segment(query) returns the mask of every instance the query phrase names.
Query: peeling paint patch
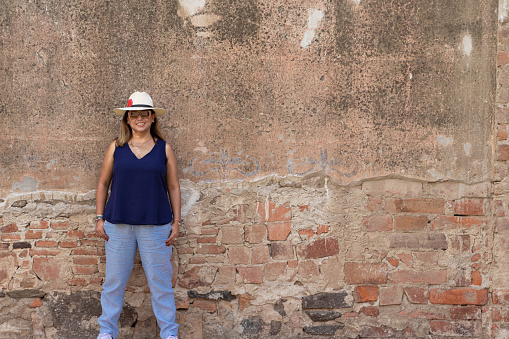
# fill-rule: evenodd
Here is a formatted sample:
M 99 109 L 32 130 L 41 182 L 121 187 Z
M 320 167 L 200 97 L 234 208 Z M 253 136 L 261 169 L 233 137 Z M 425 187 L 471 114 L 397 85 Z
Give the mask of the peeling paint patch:
M 309 46 L 314 38 L 315 36 L 315 31 L 318 27 L 324 15 L 323 10 L 315 9 L 309 9 L 308 12 L 309 12 L 307 29 L 304 34 L 304 36 L 301 42 L 301 47 L 305 48 Z
M 204 7 L 206 3 L 205 0 L 179 0 L 179 3 L 184 12 L 182 16 L 187 16 L 187 17 L 195 15 L 198 12 Z M 179 15 L 181 14 L 180 12 Z
M 437 141 L 443 146 L 447 146 L 452 145 L 453 141 L 453 138 L 451 137 L 446 137 L 438 135 L 437 137 Z
M 471 155 L 471 147 L 472 147 L 471 143 L 467 142 L 466 142 L 463 147 L 466 155 L 469 156 Z
M 470 56 L 471 53 L 473 48 L 472 43 L 472 39 L 469 33 L 463 37 L 462 42 L 460 46 L 460 48 L 466 56 Z
M 12 191 L 28 192 L 32 192 L 37 190 L 39 183 L 36 179 L 30 177 L 26 177 L 20 182 L 16 182 L 12 184 Z

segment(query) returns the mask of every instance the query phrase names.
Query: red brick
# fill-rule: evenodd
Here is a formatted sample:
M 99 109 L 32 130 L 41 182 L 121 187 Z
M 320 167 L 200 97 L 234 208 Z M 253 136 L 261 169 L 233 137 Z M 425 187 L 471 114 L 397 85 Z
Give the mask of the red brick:
M 497 66 L 502 66 L 509 63 L 509 54 L 506 52 L 499 52 L 497 56 Z
M 202 243 L 215 243 L 217 239 L 217 237 L 202 237 L 197 239 L 197 243 L 201 244 Z
M 298 206 L 301 213 L 302 212 L 309 211 L 309 205 L 302 205 Z
M 386 259 L 389 264 L 390 264 L 394 267 L 397 267 L 399 264 L 399 260 L 396 259 L 391 257 L 387 257 Z
M 367 302 L 376 301 L 378 298 L 378 287 L 376 286 L 357 286 L 355 289 L 353 294 L 355 302 Z
M 197 249 L 196 252 L 196 253 L 201 254 L 222 254 L 226 252 L 226 248 L 223 246 L 218 245 L 200 244 Z
M 217 227 L 206 227 L 201 229 L 201 234 L 204 235 L 217 235 L 219 230 Z
M 69 230 L 67 233 L 68 237 L 76 237 L 81 239 L 85 237 L 84 232 L 80 230 Z
M 3 241 L 7 242 L 20 241 L 21 239 L 21 235 L 19 234 L 2 234 L 1 239 Z
M 345 262 L 344 266 L 345 282 L 349 284 L 383 284 L 387 283 L 387 265 L 383 263 L 363 263 Z
M 266 245 L 258 245 L 260 246 L 256 246 L 252 247 L 252 264 L 260 264 L 265 263 L 269 261 L 270 257 L 269 247 Z
M 509 305 L 509 290 L 494 289 L 492 293 L 492 298 L 493 304 L 508 305 Z
M 103 249 L 89 249 L 81 248 L 77 248 L 72 250 L 72 254 L 75 255 L 95 255 L 100 256 L 105 254 L 105 250 Z
M 85 239 L 81 240 L 81 245 L 84 246 L 102 247 L 106 246 L 105 245 L 105 241 L 103 240 L 90 240 Z
M 59 244 L 55 241 L 38 241 L 35 243 L 36 247 L 57 247 L 58 245 Z
M 285 241 L 283 242 L 274 242 L 270 244 L 271 254 L 272 258 L 276 260 L 287 260 L 294 259 L 294 253 L 292 243 L 289 241 Z
M 291 210 L 288 204 L 281 205 L 277 205 L 273 201 L 269 201 L 264 203 L 257 202 L 256 208 L 257 212 L 261 217 L 261 221 L 265 222 L 288 221 L 291 220 L 292 215 L 291 214 Z
M 268 263 L 264 265 L 264 267 L 265 279 L 269 281 L 274 281 L 283 276 L 284 276 L 286 269 L 287 266 L 285 262 L 276 262 L 272 263 Z
M 504 202 L 499 200 L 498 200 L 496 201 L 495 202 L 495 215 L 498 217 L 502 217 L 506 215 L 505 212 Z
M 505 232 L 509 231 L 509 217 L 498 217 L 496 218 L 495 231 L 498 232 Z
M 434 270 L 420 271 L 406 270 L 402 270 L 389 273 L 389 281 L 396 283 L 418 283 L 437 284 L 441 284 L 447 282 L 447 270 Z
M 258 225 L 246 226 L 245 225 L 244 231 L 245 241 L 249 243 L 261 243 L 265 238 L 267 230 L 265 225 L 261 225 L 257 224 Z
M 509 160 L 509 145 L 498 145 L 498 155 L 497 160 L 504 161 Z
M 471 249 L 471 244 L 470 235 L 466 234 L 461 234 L 459 235 L 453 235 L 451 240 L 452 248 L 460 252 L 461 253 L 470 253 Z
M 210 300 L 202 300 L 198 299 L 193 302 L 193 305 L 205 311 L 210 313 L 214 313 L 217 309 L 217 302 Z
M 80 278 L 69 279 L 69 285 L 72 286 L 87 286 L 88 284 L 86 279 Z
M 98 278 L 91 278 L 90 280 L 90 284 L 93 285 L 101 285 L 103 280 L 101 277 L 96 277 Z
M 311 238 L 315 234 L 313 230 L 311 229 L 303 229 L 298 231 L 300 237 L 304 240 Z
M 273 241 L 282 241 L 286 240 L 291 231 L 292 226 L 292 222 L 287 222 L 283 223 L 276 223 L 268 224 L 267 227 L 268 236 L 268 240 Z
M 378 317 L 379 313 L 380 313 L 378 307 L 368 306 L 366 307 L 361 307 L 359 311 L 360 314 L 363 314 L 367 316 L 374 317 Z
M 74 274 L 81 275 L 89 275 L 93 274 L 97 272 L 97 267 L 83 266 L 76 266 L 74 267 L 73 268 Z
M 381 209 L 382 198 L 378 196 L 374 197 L 373 196 L 369 196 L 366 205 L 366 209 L 369 211 L 380 211 Z
M 226 244 L 240 244 L 244 242 L 243 237 L 243 228 L 241 227 L 222 227 L 221 230 L 222 237 L 221 239 L 221 243 Z
M 461 199 L 455 201 L 454 210 L 454 215 L 458 215 L 480 216 L 484 215 L 484 200 L 480 199 Z
M 237 267 L 237 271 L 238 271 L 242 278 L 244 283 L 255 284 L 259 284 L 263 283 L 263 271 L 261 267 Z
M 29 307 L 30 308 L 37 308 L 43 305 L 43 303 L 41 299 L 39 298 L 35 298 L 37 299 L 33 300 Z
M 507 140 L 508 137 L 507 128 L 506 126 L 498 126 L 497 135 L 497 140 L 501 141 L 503 140 Z
M 298 271 L 298 275 L 301 277 L 317 276 L 319 275 L 319 271 L 318 266 L 314 261 L 310 260 L 305 260 L 307 261 L 301 261 L 299 262 Z
M 467 337 L 477 337 L 481 334 L 481 330 L 480 323 L 474 322 L 453 322 L 442 320 L 431 320 L 430 323 L 430 333 L 433 335 L 447 336 L 451 336 L 458 337 L 456 336 Z
M 60 250 L 56 250 L 40 249 L 30 249 L 29 252 L 31 257 L 40 256 L 55 256 L 60 254 L 61 252 Z
M 455 307 L 450 308 L 450 315 L 452 320 L 476 320 L 481 319 L 482 312 L 481 307 L 475 306 L 459 306 Z
M 404 290 L 405 294 L 407 297 L 410 303 L 415 304 L 427 304 L 428 300 L 428 288 L 426 287 L 405 287 Z
M 247 217 L 249 209 L 249 206 L 247 205 L 237 205 L 235 206 L 234 207 L 234 213 L 235 213 L 234 217 L 234 221 L 236 221 L 240 223 L 247 223 L 248 221 L 248 217 Z
M 190 264 L 205 264 L 207 262 L 206 257 L 200 257 L 194 256 L 190 258 L 189 261 Z
M 379 292 L 379 304 L 380 306 L 391 305 L 398 305 L 402 303 L 403 295 L 403 288 L 399 286 L 389 286 L 387 287 L 380 287 Z
M 50 223 L 50 227 L 55 230 L 65 230 L 69 228 L 69 221 L 53 221 Z
M 63 268 L 61 264 L 62 262 L 57 260 L 54 258 L 44 258 L 38 257 L 34 258 L 33 265 L 33 270 L 41 280 L 45 282 L 50 281 L 56 282 L 62 280 L 61 273 L 61 269 Z
M 31 229 L 47 229 L 48 227 L 48 222 L 44 220 L 39 220 L 41 221 L 34 221 L 30 222 L 29 227 Z
M 392 213 L 404 212 L 417 213 L 443 214 L 445 210 L 445 200 L 441 199 L 392 199 L 388 201 L 387 206 L 388 211 Z
M 240 246 L 236 247 L 230 247 L 228 250 L 228 256 L 231 264 L 249 264 L 251 261 L 251 250 L 248 248 L 243 246 Z
M 74 257 L 73 262 L 78 265 L 97 265 L 97 257 Z
M 483 289 L 477 289 L 459 288 L 457 289 L 442 290 L 440 289 L 432 289 L 429 294 L 429 299 L 431 303 L 436 304 L 459 305 L 485 305 L 488 301 L 488 294 L 487 290 Z
M 392 230 L 393 226 L 393 221 L 391 216 L 370 216 L 372 217 L 367 217 L 363 219 L 362 227 L 363 231 L 371 232 L 376 231 L 388 231 Z
M 439 216 L 431 222 L 432 229 L 449 229 L 453 230 L 456 229 L 462 229 L 479 228 L 485 224 L 486 222 L 484 218 L 477 217 L 457 216 Z
M 25 239 L 41 239 L 42 237 L 42 231 L 37 231 L 29 230 L 25 232 Z
M 503 321 L 502 320 L 502 315 L 500 309 L 498 309 L 494 308 L 493 310 L 492 308 L 492 321 L 497 322 Z
M 13 223 L 9 224 L 0 228 L 0 231 L 3 233 L 11 233 L 18 232 L 18 228 L 16 224 L 17 223 Z
M 329 237 L 325 238 L 318 239 L 311 243 L 302 243 L 297 246 L 297 253 L 300 258 L 308 259 L 321 258 L 335 255 L 339 253 L 339 246 L 338 239 L 334 237 Z
M 425 229 L 426 225 L 427 225 L 428 221 L 426 216 L 395 216 L 394 221 L 394 229 L 397 231 L 408 232 L 419 231 Z
M 323 234 L 324 233 L 328 233 L 330 229 L 331 228 L 327 225 L 318 225 L 317 230 L 317 235 Z
M 409 253 L 400 253 L 402 254 L 398 254 L 399 259 L 407 266 L 410 268 L 414 267 L 413 266 L 413 259 L 411 254 Z

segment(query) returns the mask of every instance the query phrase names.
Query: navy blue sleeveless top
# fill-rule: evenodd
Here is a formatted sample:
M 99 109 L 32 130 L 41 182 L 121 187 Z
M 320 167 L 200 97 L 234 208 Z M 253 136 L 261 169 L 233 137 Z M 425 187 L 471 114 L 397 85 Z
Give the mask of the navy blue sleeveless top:
M 111 193 L 105 209 L 104 218 L 109 222 L 115 224 L 146 225 L 162 225 L 172 222 L 173 216 L 168 195 L 166 177 L 166 162 L 165 141 L 159 139 L 150 152 L 140 159 L 135 156 L 127 143 L 120 147 L 115 147 L 113 173 L 111 185 Z

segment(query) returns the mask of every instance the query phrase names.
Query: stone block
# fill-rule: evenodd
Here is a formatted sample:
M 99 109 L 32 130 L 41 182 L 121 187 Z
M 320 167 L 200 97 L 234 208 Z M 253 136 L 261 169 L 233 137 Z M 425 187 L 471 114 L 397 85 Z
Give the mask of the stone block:
M 398 213 L 402 212 L 419 213 L 444 214 L 445 208 L 445 199 L 390 199 L 387 203 L 387 211 L 391 213 Z
M 214 281 L 215 284 L 231 284 L 235 283 L 236 277 L 236 270 L 234 266 L 220 266 L 218 269 L 217 274 Z
M 386 194 L 393 195 L 398 195 L 415 196 L 419 195 L 422 191 L 422 183 L 411 181 L 402 180 L 396 179 L 388 179 L 384 180 L 374 180 L 366 181 L 362 183 L 362 189 L 366 194 L 371 195 L 382 195 Z
M 299 277 L 303 278 L 306 277 L 315 277 L 319 275 L 319 270 L 318 266 L 316 262 L 309 260 L 305 260 L 307 261 L 300 261 L 299 264 L 298 269 L 298 273 Z
M 247 264 L 251 263 L 251 249 L 247 247 L 242 246 L 238 246 L 236 247 L 229 247 L 228 252 L 228 257 L 230 261 L 231 264 Z
M 461 199 L 455 201 L 454 208 L 454 215 L 475 216 L 480 216 L 484 215 L 484 199 Z
M 345 325 L 341 324 L 337 324 L 339 325 L 327 325 L 311 326 L 307 326 L 303 328 L 304 332 L 308 334 L 313 335 L 331 336 L 335 335 L 337 331 L 343 329 Z
M 259 284 L 263 283 L 263 270 L 261 267 L 257 266 L 252 266 L 254 267 L 237 267 L 237 270 L 241 276 L 244 283 L 253 284 Z
M 274 281 L 281 277 L 283 277 L 286 271 L 287 266 L 286 262 L 275 262 L 271 263 L 268 263 L 264 265 L 264 271 L 265 279 L 269 281 Z
M 427 216 L 411 216 L 405 215 L 403 216 L 394 216 L 394 227 L 395 231 L 402 232 L 411 232 L 420 231 L 425 229 L 428 223 Z
M 348 298 L 348 293 L 344 292 L 339 292 L 335 293 L 322 293 L 310 296 L 306 296 L 302 298 L 302 310 L 313 309 L 332 309 L 349 307 L 353 307 L 353 301 Z
M 379 294 L 379 302 L 380 306 L 393 305 L 400 305 L 402 302 L 403 292 L 403 288 L 400 286 L 382 286 L 384 287 L 380 287 Z
M 287 221 L 291 220 L 292 215 L 291 213 L 291 209 L 288 204 L 280 205 L 276 205 L 276 203 L 271 201 L 265 202 L 257 202 L 256 207 L 256 211 L 261 217 L 261 222 L 268 222 Z
M 430 333 L 431 335 L 447 337 L 480 337 L 482 334 L 482 326 L 481 322 L 458 322 L 443 320 L 431 320 L 430 323 Z
M 339 312 L 335 311 L 305 311 L 305 312 L 313 322 L 324 322 L 336 319 L 341 317 L 343 315 Z
M 185 272 L 182 277 L 179 277 L 178 281 L 178 285 L 187 289 L 191 289 L 202 286 L 210 286 L 213 281 L 217 271 L 217 268 L 209 265 L 205 266 L 196 266 Z
M 450 316 L 452 320 L 480 320 L 482 316 L 482 308 L 479 306 L 455 306 L 457 307 L 452 307 L 450 310 Z
M 438 234 L 429 234 L 431 235 L 423 234 L 391 234 L 389 237 L 390 244 L 390 248 L 394 248 L 427 249 L 439 250 L 440 249 L 447 249 L 448 245 L 446 235 L 440 233 Z
M 252 264 L 262 264 L 268 262 L 270 258 L 270 253 L 268 245 L 261 245 L 257 246 L 253 246 L 252 249 L 252 256 L 251 261 L 252 259 Z
M 407 297 L 410 303 L 417 304 L 427 304 L 428 302 L 428 288 L 426 287 L 405 287 L 404 290 L 405 294 Z
M 187 294 L 189 298 L 198 298 L 212 300 L 225 300 L 230 301 L 236 299 L 236 295 L 232 295 L 230 291 L 212 291 L 208 293 L 203 293 L 203 294 L 193 290 L 189 290 Z
M 389 281 L 396 283 L 425 283 L 434 285 L 439 284 L 445 283 L 447 280 L 447 270 L 428 270 L 424 271 L 406 270 L 394 271 L 389 274 Z

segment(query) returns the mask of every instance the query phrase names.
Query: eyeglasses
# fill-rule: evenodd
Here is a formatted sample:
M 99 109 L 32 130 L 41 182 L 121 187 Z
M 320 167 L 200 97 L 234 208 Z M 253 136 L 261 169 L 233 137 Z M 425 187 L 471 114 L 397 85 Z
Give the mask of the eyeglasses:
M 148 118 L 151 114 L 153 112 L 146 110 L 144 111 L 129 111 L 129 113 L 128 113 L 130 118 L 137 118 L 141 115 L 142 118 Z

